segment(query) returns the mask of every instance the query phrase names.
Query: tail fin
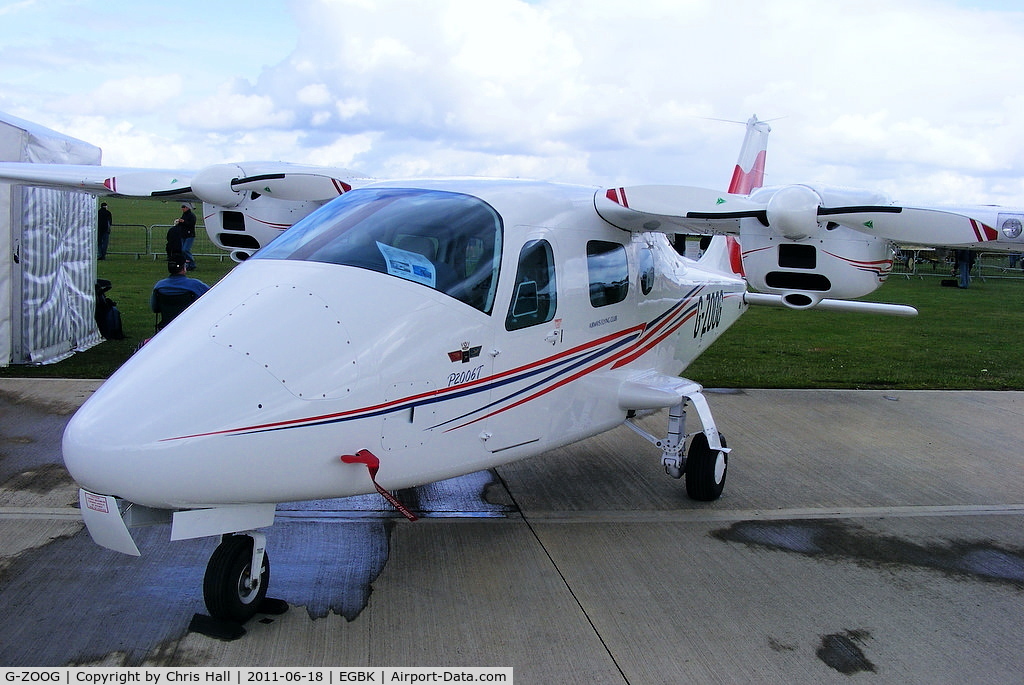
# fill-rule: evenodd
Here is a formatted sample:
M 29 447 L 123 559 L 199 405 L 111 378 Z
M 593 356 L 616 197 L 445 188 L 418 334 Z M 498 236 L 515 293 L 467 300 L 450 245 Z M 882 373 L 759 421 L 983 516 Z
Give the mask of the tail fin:
M 763 182 L 767 143 L 771 127 L 767 122 L 761 121 L 754 114 L 746 124 L 746 134 L 741 149 L 738 162 L 736 166 L 728 189 L 729 193 L 744 195 L 748 194 L 753 190 L 762 186 Z

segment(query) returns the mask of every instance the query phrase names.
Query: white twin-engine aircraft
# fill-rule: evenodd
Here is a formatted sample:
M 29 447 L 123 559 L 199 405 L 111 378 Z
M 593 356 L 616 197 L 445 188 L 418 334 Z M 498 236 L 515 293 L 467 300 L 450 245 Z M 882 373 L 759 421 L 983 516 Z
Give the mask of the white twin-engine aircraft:
M 900 207 L 871 194 L 798 185 L 761 189 L 768 126 L 753 117 L 729 192 L 670 186 L 601 188 L 503 180 L 439 180 L 371 183 L 323 169 L 214 167 L 189 178 L 170 176 L 79 167 L 58 177 L 53 169 L 0 165 L 0 176 L 14 181 L 83 187 L 101 192 L 189 196 L 203 198 L 214 238 L 230 249 L 261 248 L 142 348 L 93 395 L 68 423 L 63 442 L 64 463 L 81 488 L 82 516 L 97 544 L 138 556 L 129 527 L 169 520 L 171 540 L 224 535 L 205 572 L 204 597 L 211 616 L 243 623 L 260 609 L 270 577 L 263 529 L 274 523 L 276 503 L 379 492 L 409 518 L 416 518 L 389 492 L 490 468 L 592 436 L 625 423 L 660 449 L 662 466 L 697 500 L 716 500 L 725 483 L 729 451 L 699 384 L 679 375 L 752 304 L 913 315 L 912 307 L 842 300 L 875 291 L 891 270 L 891 242 L 1022 250 L 1022 212 L 989 207 L 960 210 Z M 678 255 L 668 233 L 718 234 L 698 262 Z M 284 215 L 314 211 L 286 231 L 260 232 L 254 207 L 274 208 Z M 637 416 L 669 408 L 664 436 L 651 435 L 633 422 Z M 182 402 L 169 393 L 185 371 L 205 386 Z M 241 237 L 235 245 L 225 238 L 232 211 Z M 700 419 L 697 431 L 685 425 L 688 404 Z

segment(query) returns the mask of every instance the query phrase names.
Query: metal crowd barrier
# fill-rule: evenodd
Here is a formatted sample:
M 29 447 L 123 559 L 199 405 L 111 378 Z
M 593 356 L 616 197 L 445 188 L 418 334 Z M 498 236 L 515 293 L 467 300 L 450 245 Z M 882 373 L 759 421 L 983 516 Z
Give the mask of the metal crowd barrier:
M 148 226 L 136 224 L 113 224 L 107 254 L 134 256 L 137 260 L 146 257 L 154 260 L 165 257 L 166 232 L 171 225 L 156 224 Z M 221 262 L 230 255 L 212 243 L 207 234 L 204 226 L 200 224 L 196 229 L 196 236 L 192 252 L 195 257 L 216 258 Z
M 901 249 L 896 252 L 891 276 L 919 277 L 934 276 L 944 278 L 956 278 L 955 250 L 943 249 Z M 983 281 L 987 278 L 994 278 L 1024 280 L 1024 255 L 999 252 L 977 252 L 971 272 L 972 278 L 977 278 Z

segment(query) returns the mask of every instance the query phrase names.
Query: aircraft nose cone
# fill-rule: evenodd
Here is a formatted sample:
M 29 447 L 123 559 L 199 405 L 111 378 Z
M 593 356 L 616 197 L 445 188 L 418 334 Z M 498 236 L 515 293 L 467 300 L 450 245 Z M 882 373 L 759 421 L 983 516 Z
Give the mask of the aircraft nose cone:
M 250 277 L 232 278 L 211 290 L 137 353 L 90 398 L 69 422 L 63 438 L 64 461 L 72 477 L 85 489 L 156 507 L 200 506 L 205 503 L 268 501 L 274 488 L 286 489 L 296 470 L 288 461 L 295 451 L 294 434 L 266 428 L 327 411 L 334 400 L 346 399 L 360 377 L 351 341 L 343 325 L 338 303 L 317 295 L 316 286 L 266 285 L 265 271 L 246 270 Z M 266 478 L 255 483 L 250 474 L 261 471 Z

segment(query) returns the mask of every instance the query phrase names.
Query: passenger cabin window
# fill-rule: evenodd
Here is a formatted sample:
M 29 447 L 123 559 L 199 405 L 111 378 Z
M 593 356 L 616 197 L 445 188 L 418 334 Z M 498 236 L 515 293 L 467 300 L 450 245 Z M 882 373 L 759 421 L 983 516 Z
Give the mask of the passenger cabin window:
M 553 320 L 556 307 L 556 287 L 554 261 L 550 244 L 544 240 L 534 240 L 526 243 L 520 254 L 511 303 L 506 321 L 506 329 L 510 331 L 525 328 Z
M 301 220 L 253 257 L 257 259 L 284 259 L 314 261 L 363 268 L 407 280 L 442 292 L 485 313 L 492 311 L 502 246 L 502 221 L 496 211 L 479 198 L 459 193 L 419 189 L 365 188 L 348 192 Z
M 640 285 L 643 295 L 648 295 L 653 289 L 656 275 L 653 251 L 649 248 L 644 248 L 639 251 L 640 259 Z
M 602 241 L 589 241 L 587 245 L 587 256 L 590 286 L 590 302 L 595 307 L 606 306 L 620 302 L 625 299 L 628 291 L 629 272 L 626 251 L 622 244 Z

